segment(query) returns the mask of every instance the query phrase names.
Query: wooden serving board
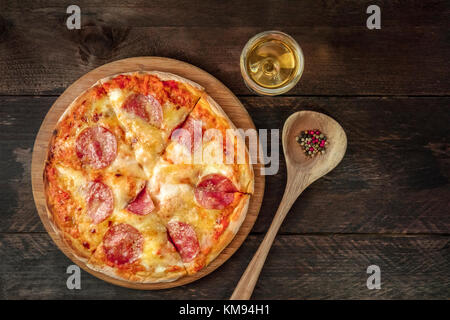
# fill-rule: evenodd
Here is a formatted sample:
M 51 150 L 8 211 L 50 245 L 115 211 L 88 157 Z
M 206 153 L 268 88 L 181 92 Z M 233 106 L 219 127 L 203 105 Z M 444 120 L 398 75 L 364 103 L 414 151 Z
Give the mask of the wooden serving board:
M 67 88 L 61 96 L 57 99 L 48 112 L 41 126 L 36 138 L 33 150 L 31 172 L 33 196 L 41 220 L 52 239 L 65 255 L 84 270 L 97 277 L 108 282 L 125 287 L 138 289 L 151 290 L 169 288 L 187 284 L 205 276 L 213 271 L 225 262 L 241 245 L 246 238 L 254 224 L 259 212 L 264 193 L 265 179 L 261 172 L 262 167 L 259 160 L 254 166 L 255 180 L 255 191 L 251 198 L 247 215 L 240 229 L 233 240 L 211 264 L 194 275 L 183 277 L 175 281 L 152 284 L 139 284 L 113 278 L 89 268 L 85 263 L 74 256 L 71 250 L 54 231 L 50 221 L 44 192 L 43 175 L 44 166 L 52 133 L 60 117 L 73 100 L 84 91 L 100 79 L 109 76 L 119 73 L 135 71 L 148 71 L 155 70 L 173 73 L 191 80 L 201 85 L 220 105 L 237 127 L 245 130 L 250 128 L 256 129 L 252 120 L 245 108 L 233 93 L 217 79 L 208 73 L 194 66 L 184 62 L 172 59 L 160 57 L 135 57 L 121 60 L 106 64 L 91 71 L 80 78 Z

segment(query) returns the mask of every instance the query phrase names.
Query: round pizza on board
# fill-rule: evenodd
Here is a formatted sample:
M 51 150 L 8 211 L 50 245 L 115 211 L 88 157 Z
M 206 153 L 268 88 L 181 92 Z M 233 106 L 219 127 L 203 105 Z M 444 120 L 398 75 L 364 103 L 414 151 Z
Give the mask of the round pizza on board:
M 233 124 L 217 103 L 196 83 L 172 74 L 154 71 L 125 73 L 102 79 L 79 96 L 65 111 L 54 130 L 44 171 L 45 192 L 50 219 L 55 230 L 78 258 L 85 262 L 89 267 L 112 277 L 133 282 L 150 283 L 175 280 L 185 275 L 194 274 L 209 264 L 233 239 L 246 215 L 254 184 L 253 170 L 244 141 Z

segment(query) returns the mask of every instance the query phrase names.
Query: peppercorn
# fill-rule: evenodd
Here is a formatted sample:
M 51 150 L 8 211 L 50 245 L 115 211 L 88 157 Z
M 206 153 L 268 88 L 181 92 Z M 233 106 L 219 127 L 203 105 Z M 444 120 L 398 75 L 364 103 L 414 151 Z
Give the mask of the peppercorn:
M 309 157 L 313 157 L 319 154 L 325 154 L 326 145 L 328 145 L 327 137 L 318 129 L 312 130 L 305 130 L 300 133 L 296 138 L 296 140 L 302 148 L 305 154 Z

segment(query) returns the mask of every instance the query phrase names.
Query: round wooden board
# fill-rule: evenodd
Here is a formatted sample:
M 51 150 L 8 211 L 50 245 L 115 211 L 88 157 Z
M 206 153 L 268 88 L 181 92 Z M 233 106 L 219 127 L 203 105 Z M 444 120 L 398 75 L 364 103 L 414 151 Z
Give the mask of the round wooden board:
M 139 284 L 113 278 L 91 269 L 82 261 L 77 258 L 54 231 L 50 221 L 44 192 L 43 171 L 51 135 L 60 117 L 74 99 L 100 79 L 105 77 L 124 72 L 157 70 L 176 74 L 196 82 L 205 88 L 206 92 L 216 100 L 236 126 L 243 129 L 256 129 L 252 120 L 245 108 L 233 93 L 217 79 L 208 73 L 194 66 L 184 62 L 172 59 L 160 57 L 136 57 L 116 61 L 99 67 L 86 74 L 73 83 L 54 103 L 47 114 L 41 126 L 36 138 L 33 150 L 31 173 L 33 194 L 35 203 L 41 220 L 50 236 L 63 253 L 84 270 L 97 277 L 108 282 L 125 287 L 137 289 L 150 290 L 169 288 L 187 284 L 203 277 L 213 271 L 225 262 L 241 245 L 251 230 L 258 215 L 264 194 L 265 179 L 261 172 L 262 167 L 260 161 L 253 165 L 255 176 L 255 190 L 251 198 L 247 215 L 240 229 L 232 241 L 211 264 L 194 275 L 185 276 L 175 281 L 152 284 Z

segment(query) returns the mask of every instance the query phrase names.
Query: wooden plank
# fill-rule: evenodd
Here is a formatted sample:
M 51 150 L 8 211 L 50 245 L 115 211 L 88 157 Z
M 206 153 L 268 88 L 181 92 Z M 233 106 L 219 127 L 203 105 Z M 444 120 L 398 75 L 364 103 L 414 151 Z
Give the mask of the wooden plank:
M 450 261 L 449 238 L 440 236 L 403 236 L 399 237 L 381 236 L 310 236 L 286 235 L 277 237 L 269 256 L 253 295 L 253 299 L 448 299 Z M 0 234 L 0 299 L 116 299 L 120 298 L 133 299 L 225 299 L 230 296 L 244 269 L 262 239 L 262 235 L 252 235 L 231 259 L 210 275 L 186 286 L 159 291 L 143 291 L 126 289 L 109 284 L 94 277 L 83 271 L 81 275 L 81 290 L 68 290 L 66 286 L 67 275 L 65 270 L 71 263 L 51 242 L 47 234 L 13 234 Z M 366 268 L 373 263 L 381 268 L 381 290 L 368 290 L 366 286 L 367 277 Z
M 450 229 L 450 191 L 449 187 L 450 169 L 449 127 L 448 98 L 283 98 L 246 98 L 242 101 L 253 117 L 257 128 L 280 128 L 289 115 L 300 110 L 310 110 L 322 112 L 332 117 L 340 123 L 346 132 L 348 141 L 347 153 L 340 165 L 329 174 L 309 187 L 294 205 L 282 228 L 282 232 L 300 233 L 321 232 L 338 232 L 359 233 L 388 232 L 414 233 L 418 232 L 449 233 Z M 281 199 L 286 178 L 284 158 L 281 159 L 279 174 L 267 177 L 266 184 L 271 192 L 267 192 L 261 208 L 272 208 Z M 275 207 L 270 215 L 262 211 L 253 231 L 263 231 L 271 220 Z
M 12 231 L 16 232 L 25 231 L 44 231 L 43 225 L 40 222 L 33 199 L 31 187 L 31 154 L 35 138 L 46 113 L 56 98 L 57 97 L 2 97 L 0 100 L 0 151 L 0 191 L 0 204 L 3 209 L 0 214 L 4 221 L 3 227 L 0 227 L 0 231 Z
M 267 29 L 281 29 L 296 38 L 304 50 L 306 65 L 303 78 L 290 94 L 304 95 L 450 95 L 450 80 L 447 73 L 450 68 L 450 42 L 447 36 L 450 18 L 449 3 L 445 1 L 432 1 L 425 3 L 411 1 L 380 2 L 382 9 L 382 29 L 374 31 L 366 28 L 366 4 L 359 1 L 347 1 L 337 4 L 317 1 L 287 2 L 279 0 L 263 3 L 259 1 L 216 4 L 206 4 L 202 1 L 181 3 L 162 1 L 143 2 L 139 1 L 117 1 L 107 6 L 91 1 L 80 1 L 83 14 L 83 26 L 81 30 L 69 31 L 65 25 L 67 3 L 51 2 L 45 7 L 32 1 L 2 3 L 0 22 L 0 94 L 57 94 L 85 73 L 102 64 L 131 56 L 165 56 L 189 62 L 202 68 L 216 76 L 237 94 L 250 94 L 241 79 L 239 68 L 239 55 L 245 43 L 252 35 Z
M 346 130 L 348 141 L 348 149 L 342 163 L 331 173 L 309 187 L 294 205 L 281 229 L 281 233 L 430 233 L 449 233 L 450 228 L 449 205 L 450 191 L 448 187 L 450 174 L 449 155 L 449 120 L 448 108 L 450 98 L 381 98 L 369 97 L 361 98 L 279 97 L 275 98 L 257 97 L 240 98 L 248 110 L 258 128 L 281 128 L 284 121 L 293 112 L 306 109 L 323 112 L 335 118 Z M 39 125 L 56 97 L 0 97 L 0 167 L 6 168 L 0 172 L 0 203 L 3 209 L 0 213 L 0 232 L 15 232 L 44 231 L 33 204 L 30 182 L 31 150 Z M 283 157 L 280 161 L 279 173 L 266 179 L 267 188 L 259 217 L 253 229 L 254 232 L 265 232 L 282 196 L 286 177 Z
M 311 0 L 306 0 L 301 2 L 276 0 L 254 1 L 247 1 L 243 2 L 238 0 L 204 2 L 192 0 L 155 0 L 150 2 L 143 0 L 109 0 L 107 6 L 102 0 L 83 0 L 76 2 L 86 16 L 82 21 L 82 25 L 86 25 L 91 21 L 96 20 L 109 24 L 138 27 L 157 26 L 259 26 L 263 24 L 269 26 L 357 26 L 366 21 L 365 13 L 368 3 L 356 0 L 348 0 L 335 3 L 323 3 Z M 401 0 L 397 2 L 377 0 L 369 3 L 379 5 L 383 11 L 383 25 L 390 26 L 400 21 L 404 25 L 414 26 L 421 25 L 435 25 L 446 22 L 446 2 L 439 0 L 432 0 L 422 3 L 409 0 Z M 46 0 L 44 4 L 31 0 L 24 0 L 19 3 L 12 1 L 3 1 L 0 5 L 3 13 L 14 14 L 33 13 L 56 23 L 61 21 L 60 16 L 62 11 L 64 14 L 71 1 Z M 395 15 L 390 14 L 398 8 L 403 9 Z M 115 15 L 120 11 L 120 19 Z

